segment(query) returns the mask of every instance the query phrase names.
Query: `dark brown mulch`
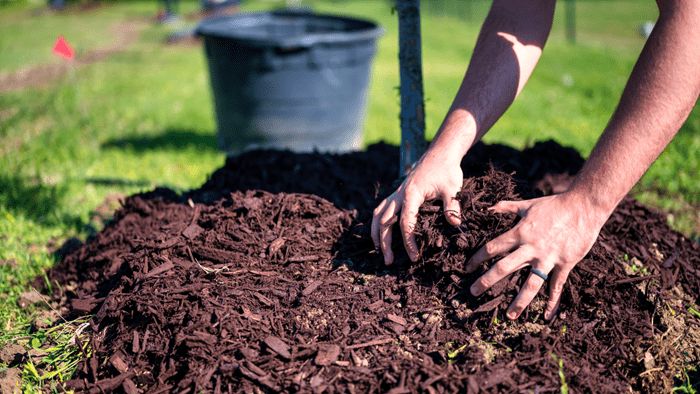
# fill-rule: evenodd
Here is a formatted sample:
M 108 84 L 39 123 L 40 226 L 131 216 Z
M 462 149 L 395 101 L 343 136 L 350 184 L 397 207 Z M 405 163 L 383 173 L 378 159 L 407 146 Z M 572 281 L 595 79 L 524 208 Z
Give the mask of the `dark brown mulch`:
M 606 224 L 596 245 L 570 275 L 559 315 L 551 322 L 542 321 L 545 289 L 518 321 L 510 322 L 502 314 L 521 286 L 527 272 L 517 272 L 477 299 L 467 290 L 480 273 L 465 274 L 464 260 L 489 240 L 512 227 L 518 218 L 486 210 L 499 200 L 530 198 L 544 192 L 559 191 L 584 162 L 576 152 L 548 141 L 521 152 L 500 145 L 477 145 L 463 163 L 466 178 L 459 198 L 463 213 L 462 227 L 447 226 L 439 204 L 428 202 L 421 208 L 417 232 L 423 258 L 412 265 L 395 238 L 396 264 L 384 267 L 368 236 L 372 208 L 395 187 L 399 148 L 377 143 L 364 152 L 341 155 L 252 152 L 230 159 L 202 188 L 180 195 L 164 188 L 128 198 L 107 228 L 49 272 L 49 280 L 77 286 L 67 297 L 74 315 L 92 314 L 92 353 L 65 388 L 96 393 L 301 392 L 327 393 L 561 392 L 565 383 L 570 392 L 608 393 L 633 392 L 670 392 L 684 363 L 697 363 L 700 355 L 699 319 L 688 311 L 700 292 L 700 246 L 669 228 L 662 215 L 626 198 Z

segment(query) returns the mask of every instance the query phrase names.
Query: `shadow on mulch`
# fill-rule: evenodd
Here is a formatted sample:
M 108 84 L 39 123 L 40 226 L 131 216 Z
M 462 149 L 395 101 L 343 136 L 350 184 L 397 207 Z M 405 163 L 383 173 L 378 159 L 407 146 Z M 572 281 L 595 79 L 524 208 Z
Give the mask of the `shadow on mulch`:
M 372 209 L 395 188 L 399 148 L 378 143 L 361 152 L 339 155 L 257 151 L 230 158 L 201 189 L 179 194 L 165 188 L 127 198 L 109 225 L 87 244 L 73 252 L 47 274 L 50 280 L 77 290 L 54 296 L 69 305 L 75 316 L 95 314 L 91 322 L 93 355 L 82 362 L 75 378 L 65 383 L 66 389 L 93 392 L 196 393 L 200 392 L 427 393 L 458 392 L 561 392 L 565 387 L 574 392 L 606 393 L 635 392 L 671 392 L 684 365 L 696 365 L 700 356 L 700 320 L 689 311 L 700 291 L 700 246 L 669 228 L 663 216 L 627 197 L 611 216 L 594 247 L 569 277 L 559 314 L 551 323 L 542 320 L 546 288 L 517 322 L 506 320 L 503 313 L 526 277 L 516 272 L 478 299 L 467 291 L 479 274 L 464 273 L 464 260 L 489 240 L 512 227 L 517 217 L 492 213 L 486 209 L 502 199 L 522 199 L 563 190 L 584 161 L 574 150 L 546 141 L 521 152 L 501 145 L 476 145 L 462 164 L 466 180 L 459 195 L 464 224 L 457 228 L 446 225 L 440 204 L 426 203 L 421 207 L 417 232 L 423 259 L 411 266 L 399 241 L 395 239 L 396 264 L 384 266 L 368 235 Z

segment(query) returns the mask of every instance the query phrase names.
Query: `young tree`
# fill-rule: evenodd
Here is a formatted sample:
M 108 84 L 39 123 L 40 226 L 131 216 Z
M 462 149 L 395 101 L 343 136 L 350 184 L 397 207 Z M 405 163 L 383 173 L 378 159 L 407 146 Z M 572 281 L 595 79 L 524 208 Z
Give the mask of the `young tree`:
M 410 171 L 413 165 L 425 151 L 427 147 L 425 136 L 425 120 L 422 73 L 421 44 L 420 15 L 420 0 L 397 0 L 397 10 L 399 21 L 399 54 L 400 68 L 401 120 L 401 154 L 400 177 L 406 176 Z

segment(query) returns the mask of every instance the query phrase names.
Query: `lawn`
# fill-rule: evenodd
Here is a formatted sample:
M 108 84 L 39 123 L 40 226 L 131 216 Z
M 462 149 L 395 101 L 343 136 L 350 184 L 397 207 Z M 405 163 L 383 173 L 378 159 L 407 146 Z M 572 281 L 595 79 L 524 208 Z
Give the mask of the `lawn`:
M 73 69 L 44 86 L 0 92 L 0 299 L 0 344 L 29 333 L 29 324 L 46 305 L 24 308 L 16 306 L 20 294 L 30 289 L 30 282 L 57 261 L 52 252 L 71 237 L 83 241 L 100 230 L 118 198 L 161 186 L 182 190 L 198 188 L 226 159 L 217 148 L 215 119 L 206 60 L 200 44 L 190 42 L 167 46 L 162 41 L 170 32 L 187 27 L 185 23 L 175 28 L 157 25 L 153 20 L 159 3 L 138 1 L 107 3 L 90 11 L 56 14 L 35 3 L 15 0 L 0 6 L 0 77 L 61 61 L 50 53 L 57 35 L 64 35 L 80 54 L 112 46 L 124 20 L 137 24 L 137 39 L 98 62 L 74 64 Z M 654 1 L 580 1 L 576 3 L 578 32 L 576 46 L 566 42 L 563 2 L 558 8 L 553 31 L 541 60 L 524 92 L 485 138 L 487 143 L 501 143 L 520 148 L 538 141 L 552 139 L 588 155 L 612 113 L 644 40 L 639 33 L 639 23 L 657 18 Z M 479 1 L 461 3 L 435 0 L 424 7 L 422 23 L 427 135 L 432 138 L 453 98 L 468 63 L 479 28 L 490 3 Z M 700 217 L 700 110 L 696 107 L 676 138 L 633 191 L 644 202 L 668 211 L 670 224 L 688 236 L 698 237 Z M 340 13 L 374 20 L 385 28 L 375 59 L 365 126 L 365 144 L 386 141 L 395 145 L 399 141 L 398 44 L 397 20 L 388 1 L 325 1 L 304 2 L 318 12 Z M 269 9 L 284 4 L 278 1 L 246 1 L 243 11 Z M 179 7 L 183 14 L 197 10 L 199 1 L 185 1 Z

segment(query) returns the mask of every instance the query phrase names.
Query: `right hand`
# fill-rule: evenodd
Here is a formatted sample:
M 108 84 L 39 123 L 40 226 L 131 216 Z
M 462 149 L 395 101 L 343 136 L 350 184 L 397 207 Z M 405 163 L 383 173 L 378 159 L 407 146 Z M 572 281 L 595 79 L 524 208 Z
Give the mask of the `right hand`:
M 394 260 L 394 255 L 391 248 L 393 227 L 394 223 L 398 220 L 405 248 L 411 261 L 416 262 L 419 256 L 414 231 L 420 206 L 427 200 L 440 199 L 443 203 L 446 220 L 453 226 L 460 225 L 460 206 L 455 197 L 462 185 L 463 175 L 460 165 L 461 157 L 451 159 L 437 149 L 429 150 L 416 164 L 414 168 L 397 190 L 378 205 L 374 210 L 371 228 L 371 234 L 375 247 L 382 250 L 385 264 L 392 264 Z

